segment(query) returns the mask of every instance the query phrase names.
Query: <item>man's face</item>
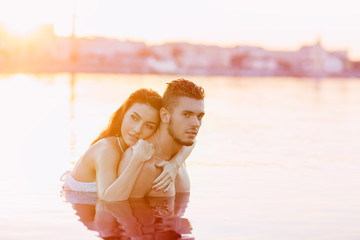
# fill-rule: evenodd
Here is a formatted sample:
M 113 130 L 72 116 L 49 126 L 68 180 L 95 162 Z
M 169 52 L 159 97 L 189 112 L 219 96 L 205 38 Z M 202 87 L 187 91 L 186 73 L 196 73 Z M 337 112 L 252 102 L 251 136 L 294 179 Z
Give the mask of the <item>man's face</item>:
M 170 114 L 170 119 L 168 127 L 168 132 L 178 144 L 189 146 L 193 144 L 198 132 L 201 125 L 204 114 L 204 102 L 205 101 L 187 97 L 179 97 L 176 105 L 173 110 Z

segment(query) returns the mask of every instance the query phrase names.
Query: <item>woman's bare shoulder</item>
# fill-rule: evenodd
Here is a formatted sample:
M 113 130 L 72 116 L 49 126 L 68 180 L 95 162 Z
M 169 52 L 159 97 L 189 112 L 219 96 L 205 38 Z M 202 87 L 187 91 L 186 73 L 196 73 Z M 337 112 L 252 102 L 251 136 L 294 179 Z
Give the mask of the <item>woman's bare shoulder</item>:
M 111 161 L 118 160 L 121 156 L 121 152 L 119 149 L 117 141 L 115 137 L 108 137 L 100 140 L 93 145 L 88 149 L 84 155 L 84 157 L 87 156 L 87 158 L 104 161 Z

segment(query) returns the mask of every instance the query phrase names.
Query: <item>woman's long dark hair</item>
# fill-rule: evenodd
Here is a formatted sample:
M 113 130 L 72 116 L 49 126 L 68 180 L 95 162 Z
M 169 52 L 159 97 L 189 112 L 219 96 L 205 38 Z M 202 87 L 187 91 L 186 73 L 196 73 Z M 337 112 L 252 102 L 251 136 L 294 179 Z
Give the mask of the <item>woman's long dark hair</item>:
M 124 115 L 127 111 L 133 104 L 138 103 L 147 104 L 153 107 L 159 111 L 162 106 L 162 97 L 156 92 L 154 90 L 142 88 L 132 93 L 129 97 L 112 115 L 109 121 L 109 124 L 91 144 L 90 146 L 94 144 L 101 139 L 112 136 L 121 136 L 121 127 Z

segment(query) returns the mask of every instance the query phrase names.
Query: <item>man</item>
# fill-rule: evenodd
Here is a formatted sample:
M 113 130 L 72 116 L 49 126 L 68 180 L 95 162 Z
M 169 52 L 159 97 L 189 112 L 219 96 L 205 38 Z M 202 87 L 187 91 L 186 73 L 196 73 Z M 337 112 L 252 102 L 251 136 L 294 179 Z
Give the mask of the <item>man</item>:
M 144 164 L 142 169 L 138 176 L 129 198 L 139 198 L 147 196 L 151 197 L 172 196 L 180 192 L 187 192 L 191 189 L 188 175 L 184 165 L 180 167 L 176 178 L 175 185 L 171 185 L 165 192 L 152 189 L 153 185 L 152 183 L 161 172 L 161 169 L 156 166 L 160 159 L 170 160 L 183 146 L 189 146 L 193 145 L 198 132 L 201 125 L 204 114 L 204 89 L 185 79 L 177 79 L 168 84 L 163 96 L 163 102 L 164 106 L 160 111 L 160 115 L 161 121 L 159 127 L 153 136 L 146 140 L 155 147 L 155 152 L 151 159 Z M 126 159 L 123 166 L 119 165 L 119 176 L 126 166 Z

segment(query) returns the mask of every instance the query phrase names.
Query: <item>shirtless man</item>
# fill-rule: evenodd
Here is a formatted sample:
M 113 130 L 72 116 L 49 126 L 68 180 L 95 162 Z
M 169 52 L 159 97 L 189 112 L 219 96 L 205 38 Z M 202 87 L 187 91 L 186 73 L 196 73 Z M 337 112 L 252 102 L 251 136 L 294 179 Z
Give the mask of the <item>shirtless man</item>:
M 188 146 L 193 145 L 198 132 L 201 125 L 204 114 L 204 89 L 187 80 L 181 79 L 175 80 L 168 84 L 163 96 L 163 101 L 164 107 L 160 109 L 160 116 L 161 120 L 160 125 L 156 132 L 146 141 L 140 140 L 140 144 L 151 145 L 155 147 L 155 152 L 148 161 L 139 166 L 140 170 L 131 192 L 129 198 L 156 197 L 173 196 L 177 193 L 190 191 L 190 182 L 184 163 L 179 169 L 175 182 L 175 186 L 173 185 L 168 189 L 164 191 L 155 191 L 158 189 L 153 189 L 153 182 L 161 172 L 161 169 L 155 165 L 162 159 L 169 160 L 178 152 L 183 145 Z M 126 151 L 124 157 L 119 166 L 118 171 L 119 177 L 129 165 L 132 153 L 132 149 Z

